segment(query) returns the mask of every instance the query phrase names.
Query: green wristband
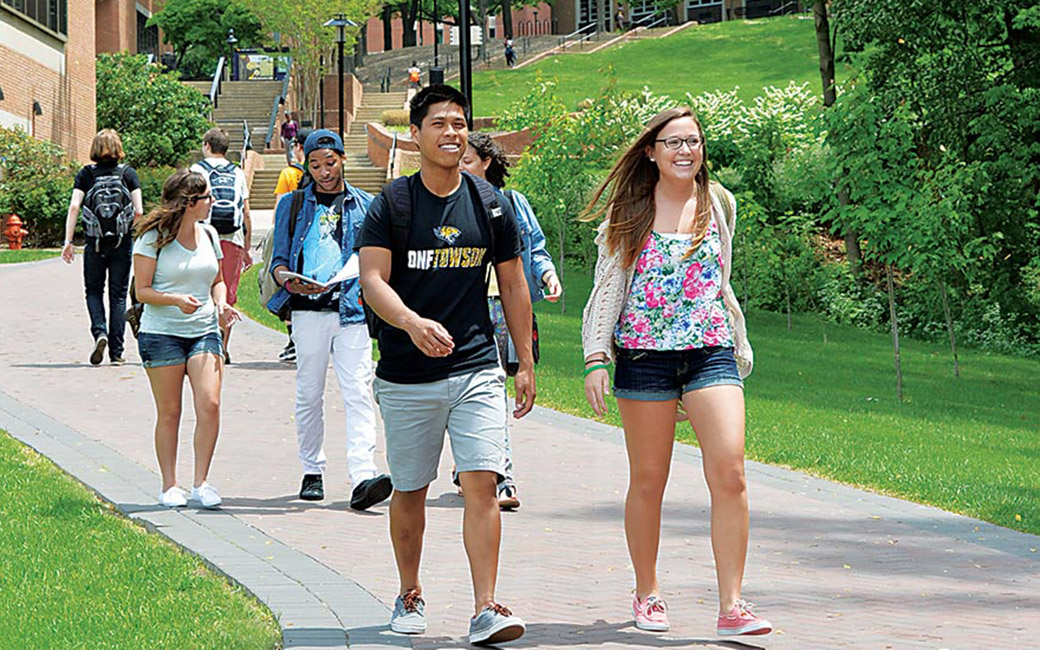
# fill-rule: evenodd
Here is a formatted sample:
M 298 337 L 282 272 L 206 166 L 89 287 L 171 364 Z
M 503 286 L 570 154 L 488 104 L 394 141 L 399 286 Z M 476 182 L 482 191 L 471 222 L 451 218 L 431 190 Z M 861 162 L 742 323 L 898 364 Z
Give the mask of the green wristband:
M 583 377 L 586 377 L 592 372 L 599 369 L 607 369 L 610 367 L 606 364 L 601 364 L 597 364 L 590 366 L 585 369 L 583 373 Z

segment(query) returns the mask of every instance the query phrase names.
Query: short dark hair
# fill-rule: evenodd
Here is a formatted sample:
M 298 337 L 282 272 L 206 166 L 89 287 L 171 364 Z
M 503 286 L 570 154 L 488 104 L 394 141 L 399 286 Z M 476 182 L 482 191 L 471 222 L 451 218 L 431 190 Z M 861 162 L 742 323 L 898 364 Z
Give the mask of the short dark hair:
M 297 134 L 293 140 L 293 143 L 302 147 L 306 141 L 307 137 L 313 132 L 313 129 L 305 127 L 300 129 Z
M 505 178 L 509 175 L 508 168 L 510 164 L 502 147 L 488 133 L 478 132 L 473 132 L 468 134 L 468 144 L 482 161 L 490 159 L 490 163 L 485 171 L 485 179 L 494 186 L 501 189 L 505 184 Z
M 451 102 L 462 108 L 464 113 L 468 115 L 470 107 L 467 97 L 454 87 L 442 84 L 433 84 L 427 86 L 416 93 L 409 103 L 410 115 L 409 120 L 411 124 L 421 129 L 422 122 L 432 105 L 445 102 Z
M 230 144 L 229 138 L 225 132 L 217 126 L 208 130 L 203 137 L 203 143 L 209 146 L 211 152 L 217 154 L 225 154 L 229 148 Z

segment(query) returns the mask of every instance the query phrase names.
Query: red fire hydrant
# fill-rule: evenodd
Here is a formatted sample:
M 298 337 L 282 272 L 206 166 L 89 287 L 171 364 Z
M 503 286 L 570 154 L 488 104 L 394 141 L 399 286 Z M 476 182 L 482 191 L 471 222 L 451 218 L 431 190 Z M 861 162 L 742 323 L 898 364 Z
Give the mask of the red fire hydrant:
M 22 220 L 16 215 L 12 214 L 9 218 L 3 232 L 4 237 L 7 239 L 10 250 L 18 250 L 22 248 L 22 243 L 28 232 L 23 226 Z

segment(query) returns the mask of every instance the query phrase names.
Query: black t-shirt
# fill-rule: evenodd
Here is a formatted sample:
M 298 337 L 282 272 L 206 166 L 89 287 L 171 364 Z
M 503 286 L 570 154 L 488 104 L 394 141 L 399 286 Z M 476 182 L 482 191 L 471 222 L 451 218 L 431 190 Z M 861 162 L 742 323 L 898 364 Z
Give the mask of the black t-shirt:
M 389 283 L 406 305 L 420 316 L 434 320 L 444 326 L 452 337 L 455 347 L 450 356 L 438 358 L 428 357 L 418 349 L 404 331 L 388 325 L 381 328 L 379 339 L 380 359 L 376 371 L 378 378 L 397 383 L 427 383 L 455 375 L 495 366 L 498 362 L 487 302 L 488 284 L 488 266 L 517 258 L 522 251 L 522 242 L 511 206 L 500 198 L 502 217 L 489 220 L 483 213 L 479 198 L 464 179 L 458 191 L 447 197 L 438 197 L 425 188 L 418 175 L 409 178 L 413 212 L 405 254 L 394 256 Z M 355 247 L 379 247 L 392 250 L 390 209 L 381 194 L 371 203 Z M 491 230 L 495 226 L 493 252 Z
M 340 285 L 338 283 L 334 288 L 324 293 L 311 296 L 299 294 L 290 294 L 290 309 L 304 311 L 328 311 L 339 312 Z M 337 243 L 342 243 L 342 220 L 344 193 L 332 194 L 315 192 L 315 196 L 318 206 L 314 221 L 318 220 L 323 212 L 327 213 L 327 218 L 335 218 L 334 238 Z M 301 253 L 296 273 L 303 273 L 304 257 Z
M 89 165 L 82 168 L 77 174 L 74 181 L 74 188 L 83 191 L 85 195 L 93 186 L 96 177 L 117 174 L 117 163 L 99 163 L 95 165 Z M 124 184 L 130 192 L 141 188 L 140 180 L 133 167 L 125 166 L 123 177 Z

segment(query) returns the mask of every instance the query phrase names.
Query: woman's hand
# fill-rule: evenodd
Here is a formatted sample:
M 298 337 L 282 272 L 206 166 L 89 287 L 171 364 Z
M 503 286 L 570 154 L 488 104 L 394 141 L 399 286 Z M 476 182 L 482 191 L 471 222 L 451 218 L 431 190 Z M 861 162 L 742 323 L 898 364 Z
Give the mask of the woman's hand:
M 242 320 L 242 314 L 225 302 L 216 305 L 220 326 L 225 329 L 231 325 Z
M 545 273 L 543 277 L 543 282 L 545 286 L 545 299 L 553 303 L 557 302 L 563 294 L 563 288 L 556 273 L 550 270 Z
M 201 302 L 198 299 L 191 295 L 181 294 L 176 297 L 176 304 L 183 314 L 192 314 L 201 306 Z
M 592 408 L 597 416 L 604 416 L 608 411 L 604 396 L 609 395 L 609 374 L 606 368 L 599 368 L 586 375 L 584 385 L 586 398 L 589 404 Z
M 65 244 L 61 252 L 61 257 L 64 262 L 68 264 L 72 264 L 74 257 L 74 249 L 73 244 L 70 242 Z

